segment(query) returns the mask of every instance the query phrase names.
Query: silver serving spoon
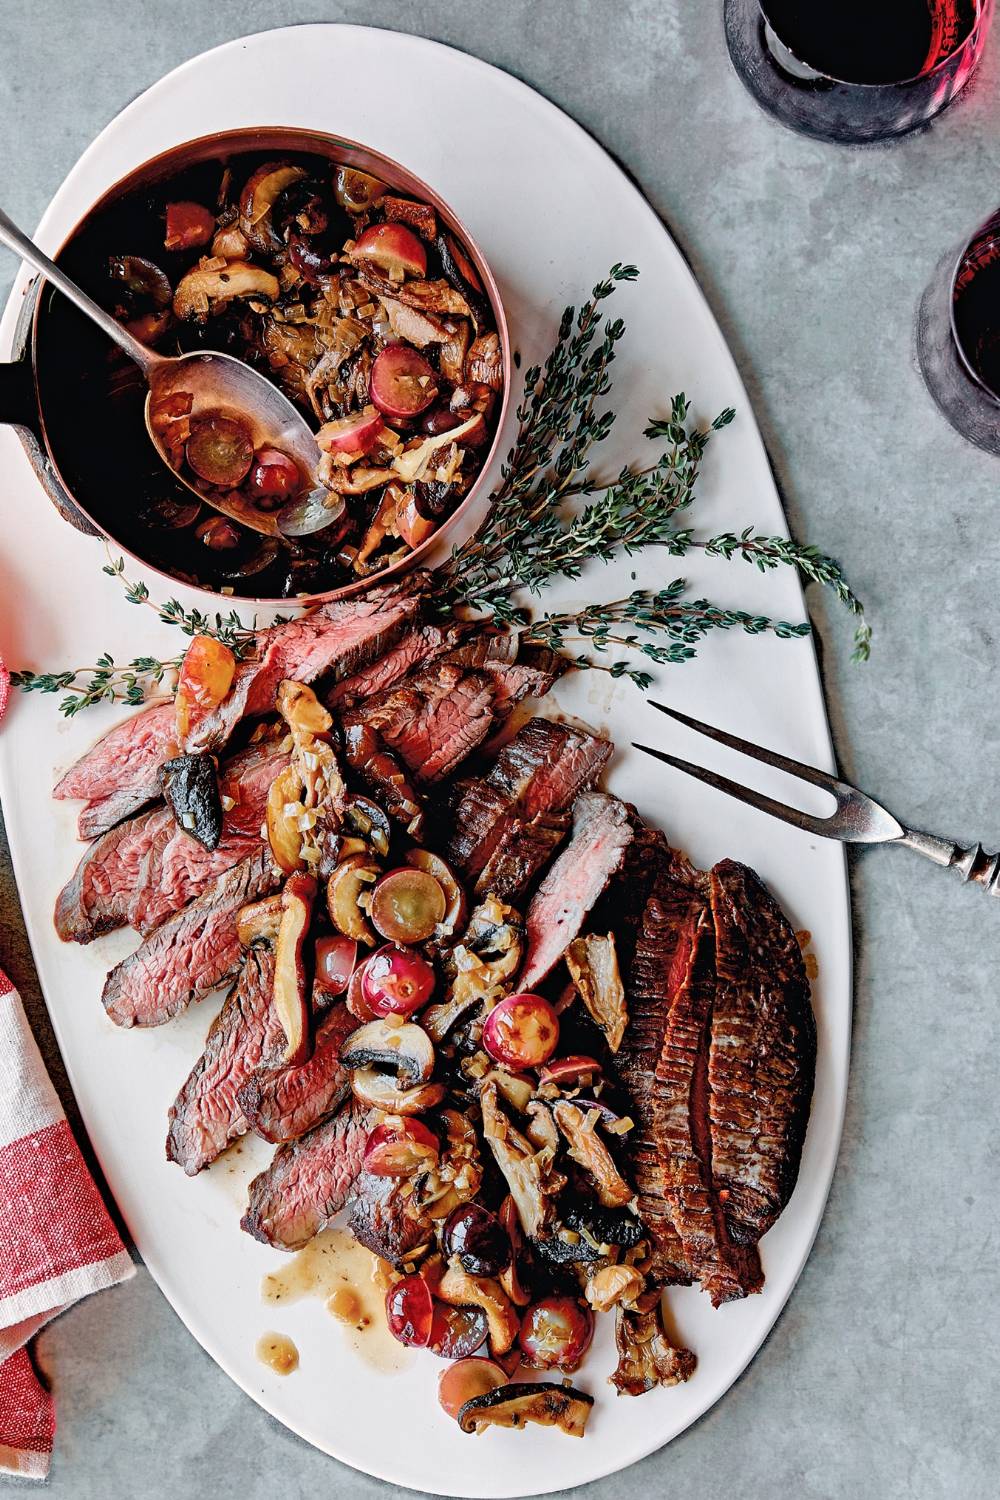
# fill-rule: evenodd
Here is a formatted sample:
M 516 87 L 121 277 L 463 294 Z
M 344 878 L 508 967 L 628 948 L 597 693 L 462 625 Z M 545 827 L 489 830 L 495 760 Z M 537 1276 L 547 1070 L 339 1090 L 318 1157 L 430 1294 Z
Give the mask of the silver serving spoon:
M 137 339 L 90 298 L 0 210 L 0 241 L 38 271 L 94 323 L 141 369 L 149 387 L 144 410 L 147 431 L 160 457 L 176 478 L 207 504 L 242 525 L 268 536 L 308 534 L 335 520 L 343 508 L 343 499 L 323 488 L 316 473 L 321 454 L 308 424 L 292 403 L 262 374 L 233 356 L 221 352 L 200 351 L 172 357 L 159 355 Z M 272 446 L 290 456 L 297 464 L 305 482 L 299 496 L 280 512 L 265 512 L 237 495 L 203 492 L 171 458 L 151 418 L 151 408 L 175 393 L 191 394 L 191 416 L 210 413 L 238 418 L 249 430 L 255 449 Z

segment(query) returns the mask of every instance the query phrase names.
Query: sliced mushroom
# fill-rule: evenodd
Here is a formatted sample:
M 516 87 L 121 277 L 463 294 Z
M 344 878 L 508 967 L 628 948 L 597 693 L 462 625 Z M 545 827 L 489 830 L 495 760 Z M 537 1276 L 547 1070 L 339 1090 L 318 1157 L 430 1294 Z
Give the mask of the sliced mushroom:
M 386 184 L 374 177 L 356 169 L 342 165 L 337 167 L 334 176 L 334 196 L 339 206 L 352 215 L 362 214 L 372 207 L 387 191 Z
M 445 1129 L 445 1146 L 437 1165 L 429 1170 L 416 1185 L 414 1202 L 424 1216 L 436 1221 L 443 1220 L 457 1207 L 475 1197 L 481 1185 L 483 1174 L 476 1131 L 471 1121 L 460 1111 L 448 1108 L 438 1112 Z
M 631 1201 L 635 1193 L 618 1171 L 607 1147 L 596 1132 L 596 1110 L 586 1114 L 570 1101 L 560 1100 L 553 1105 L 552 1112 L 555 1122 L 567 1140 L 570 1156 L 593 1177 L 599 1201 L 605 1208 L 623 1207 Z
M 273 895 L 241 908 L 237 916 L 237 931 L 240 943 L 245 947 L 261 942 L 272 942 L 276 939 L 283 908 L 283 900 L 281 891 Z
M 510 1349 L 518 1335 L 520 1319 L 499 1282 L 491 1278 L 469 1275 L 456 1257 L 452 1259 L 447 1270 L 436 1287 L 436 1295 L 443 1301 L 453 1306 L 480 1307 L 487 1315 L 491 1352 L 503 1355 Z
M 344 816 L 345 825 L 379 857 L 386 858 L 389 852 L 391 837 L 391 827 L 387 814 L 373 800 L 356 794 L 348 799 Z M 414 863 L 409 854 L 405 857 L 408 863 Z
M 601 1267 L 588 1279 L 585 1288 L 586 1298 L 595 1311 L 607 1312 L 617 1305 L 633 1303 L 645 1289 L 645 1278 L 634 1266 L 614 1264 Z
M 618 965 L 614 933 L 605 936 L 589 935 L 576 938 L 569 946 L 565 955 L 568 968 L 586 1009 L 603 1033 L 612 1052 L 619 1051 L 628 1022 L 627 1003 Z
M 248 240 L 237 224 L 233 223 L 218 229 L 212 241 L 211 252 L 212 258 L 222 258 L 228 260 L 243 260 L 249 251 Z
M 554 1218 L 554 1198 L 565 1185 L 566 1178 L 554 1170 L 550 1148 L 536 1150 L 528 1139 L 514 1128 L 498 1104 L 496 1085 L 490 1082 L 483 1088 L 480 1099 L 483 1123 L 483 1132 L 517 1206 L 519 1218 L 525 1234 L 532 1239 L 539 1239 L 546 1234 Z
M 424 1083 L 408 1088 L 402 1087 L 392 1075 L 378 1072 L 375 1068 L 358 1068 L 352 1073 L 351 1088 L 355 1098 L 368 1107 L 381 1110 L 388 1114 L 411 1116 L 421 1114 L 441 1103 L 445 1094 L 444 1086 L 437 1083 Z
M 479 1003 L 495 1004 L 507 992 L 520 966 L 523 947 L 516 912 L 493 897 L 489 897 L 474 909 L 461 942 L 446 952 L 445 961 L 451 980 L 447 998 L 424 1012 L 422 1022 L 436 1040 L 440 1041 L 465 1013 Z
M 509 1428 L 521 1428 L 530 1423 L 558 1427 L 570 1436 L 582 1438 L 593 1404 L 592 1397 L 570 1386 L 539 1382 L 499 1386 L 465 1403 L 458 1413 L 459 1426 L 464 1433 L 477 1433 L 492 1425 Z
M 279 296 L 278 279 L 262 268 L 243 261 L 229 261 L 224 268 L 208 270 L 197 267 L 186 274 L 178 284 L 173 297 L 174 314 L 181 319 L 203 319 L 218 312 L 235 299 L 253 296 L 273 301 Z
M 437 235 L 437 219 L 434 209 L 426 204 L 392 195 L 386 194 L 382 200 L 382 204 L 386 220 L 405 223 L 416 230 L 425 240 L 434 241 Z
M 377 940 L 360 903 L 365 889 L 375 883 L 381 873 L 380 867 L 369 854 L 352 855 L 340 863 L 329 878 L 327 884 L 327 905 L 330 918 L 336 928 L 346 936 L 373 947 Z
M 253 247 L 262 252 L 267 252 L 281 248 L 281 241 L 273 224 L 273 213 L 278 197 L 291 186 L 307 176 L 305 168 L 288 163 L 268 162 L 256 169 L 247 180 L 240 197 L 239 212 L 240 227 Z
M 275 706 L 297 741 L 328 733 L 332 726 L 332 717 L 319 701 L 312 689 L 305 684 L 291 679 L 280 681 L 275 698 Z
M 316 882 L 309 876 L 294 873 L 286 883 L 282 895 L 282 909 L 275 946 L 275 969 L 273 989 L 274 1007 L 285 1034 L 286 1044 L 281 1061 L 287 1065 L 298 1065 L 307 1059 L 310 1047 L 309 1020 L 309 981 L 304 962 L 304 948 L 309 929 L 316 892 Z
M 520 1279 L 519 1267 L 523 1250 L 523 1237 L 516 1204 L 512 1196 L 508 1195 L 502 1202 L 499 1212 L 499 1219 L 511 1242 L 511 1259 L 500 1275 L 500 1282 L 506 1294 L 515 1306 L 526 1307 L 531 1300 L 530 1291 L 524 1286 Z
M 355 1030 L 346 1040 L 340 1050 L 340 1059 L 348 1068 L 365 1068 L 380 1066 L 391 1069 L 403 1084 L 414 1085 L 427 1082 L 433 1073 L 435 1058 L 434 1045 L 421 1027 L 414 1023 L 392 1025 L 387 1020 L 377 1019 Z
M 666 1334 L 659 1302 L 653 1310 L 638 1313 L 619 1305 L 616 1309 L 615 1338 L 620 1360 L 609 1380 L 621 1394 L 636 1396 L 647 1392 L 659 1385 L 670 1386 L 687 1381 L 695 1371 L 697 1360 L 692 1351 L 674 1345 Z
M 443 434 L 429 437 L 412 449 L 406 450 L 393 461 L 393 468 L 398 476 L 407 484 L 422 478 L 437 449 L 444 445 L 458 442 L 467 433 L 471 432 L 480 421 L 480 416 L 477 412 L 471 418 Z

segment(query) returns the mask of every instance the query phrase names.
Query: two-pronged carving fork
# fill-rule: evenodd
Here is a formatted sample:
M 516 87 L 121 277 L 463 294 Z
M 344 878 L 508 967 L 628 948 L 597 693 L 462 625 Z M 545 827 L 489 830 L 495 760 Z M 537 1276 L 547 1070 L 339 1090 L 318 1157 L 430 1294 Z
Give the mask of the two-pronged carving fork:
M 907 827 L 866 794 L 827 773 L 761 747 L 649 699 L 651 706 L 683 725 L 726 746 L 829 792 L 836 800 L 836 810 L 826 817 L 806 813 L 740 784 L 724 776 L 654 748 L 635 743 L 637 749 L 749 805 L 815 835 L 858 844 L 889 843 L 909 848 L 943 867 L 955 869 L 964 881 L 975 881 L 993 895 L 1000 895 L 1000 854 L 987 854 L 979 843 L 970 848 Z

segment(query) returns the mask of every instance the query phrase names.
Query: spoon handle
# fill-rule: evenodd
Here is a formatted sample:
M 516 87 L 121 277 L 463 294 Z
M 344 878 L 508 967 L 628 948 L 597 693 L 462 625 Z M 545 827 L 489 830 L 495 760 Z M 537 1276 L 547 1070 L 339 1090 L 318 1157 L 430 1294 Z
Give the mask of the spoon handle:
M 130 358 L 136 362 L 148 377 L 158 358 L 85 293 L 15 225 L 0 208 L 0 242 L 16 253 L 55 286 L 85 315 L 100 327 Z

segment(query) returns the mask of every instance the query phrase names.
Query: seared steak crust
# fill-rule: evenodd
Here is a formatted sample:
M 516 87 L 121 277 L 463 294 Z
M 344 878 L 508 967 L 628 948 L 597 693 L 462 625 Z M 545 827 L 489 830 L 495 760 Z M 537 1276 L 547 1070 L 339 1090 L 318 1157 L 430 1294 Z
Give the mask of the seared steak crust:
M 252 856 L 216 877 L 193 902 L 162 924 L 142 945 L 109 973 L 102 996 L 106 1011 L 115 1024 L 126 1027 L 160 1025 L 232 977 L 240 963 L 241 951 L 234 918 L 240 907 L 269 893 L 280 885 L 281 878 L 272 861 L 269 849 L 262 847 Z
M 250 1183 L 248 1208 L 240 1226 L 258 1240 L 280 1249 L 297 1250 L 307 1243 L 345 1206 L 360 1168 L 370 1128 L 368 1113 L 351 1104 L 296 1141 L 279 1147 L 267 1169 Z
M 266 1140 L 279 1144 L 298 1139 L 339 1107 L 350 1089 L 350 1074 L 339 1061 L 340 1046 L 359 1024 L 344 1003 L 338 1003 L 323 1016 L 316 1029 L 312 1055 L 306 1063 L 298 1066 L 260 1067 L 242 1083 L 237 1097 L 250 1129 Z
M 428 785 L 444 778 L 484 740 L 493 726 L 493 695 L 489 675 L 441 661 L 419 669 L 394 688 L 370 700 L 344 717 L 345 726 L 361 723 L 378 733 L 385 745 L 403 761 L 418 782 Z
M 816 1027 L 801 949 L 784 914 L 751 869 L 727 859 L 711 871 L 711 901 L 715 930 L 717 976 L 708 1066 L 712 1167 L 715 1186 L 724 1195 L 725 1216 L 733 1241 L 754 1245 L 782 1213 L 795 1185 L 808 1119 L 815 1075 Z
M 358 1175 L 352 1194 L 349 1227 L 355 1238 L 373 1253 L 397 1266 L 419 1245 L 426 1241 L 433 1228 L 427 1222 L 409 1212 L 410 1199 L 407 1190 L 410 1186 L 406 1179 L 373 1175 L 363 1172 Z
M 407 631 L 394 646 L 378 659 L 338 682 L 326 697 L 327 706 L 334 711 L 349 709 L 396 685 L 414 669 L 447 653 L 457 646 L 470 629 L 469 625 L 450 623 L 446 625 L 424 624 Z
M 237 1098 L 242 1083 L 263 1063 L 281 1054 L 285 1036 L 272 1002 L 275 957 L 268 947 L 247 950 L 238 978 L 208 1033 L 205 1048 L 170 1109 L 166 1152 L 168 1160 L 177 1161 L 188 1175 L 196 1175 L 249 1127 Z

